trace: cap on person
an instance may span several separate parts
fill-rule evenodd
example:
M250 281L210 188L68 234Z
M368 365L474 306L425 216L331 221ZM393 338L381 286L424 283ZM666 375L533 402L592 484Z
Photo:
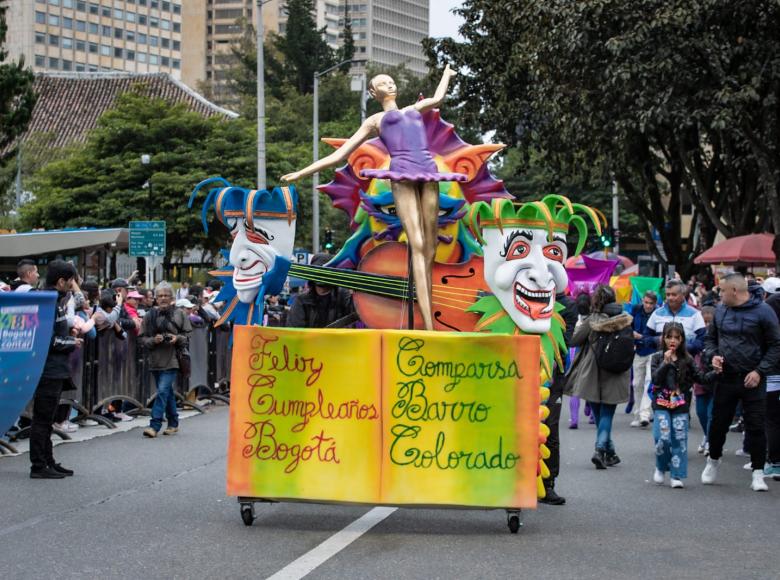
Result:
M121 278L114 279L111 283L110 287L113 289L124 288L128 288L128 284L126 280Z
M780 289L780 278L776 277L769 277L764 281L762 285L762 289L768 294L772 294L777 293Z
M181 308L194 308L195 305L188 299L184 298L182 299L178 299L175 304L176 307Z
M138 292L134 290L128 293L127 298L130 299L135 299L140 300L144 298L144 296Z

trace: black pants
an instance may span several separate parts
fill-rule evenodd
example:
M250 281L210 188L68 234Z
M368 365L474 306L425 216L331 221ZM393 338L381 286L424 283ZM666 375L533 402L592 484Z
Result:
M715 388L712 417L709 436L710 454L711 459L720 459L730 424L734 416L738 402L742 402L747 451L749 452L753 469L763 469L766 457L766 447L767 443L765 429L766 405L766 384L763 380L758 387L749 389L744 386L744 376L720 377Z
M43 469L48 465L52 465L54 462L51 437L53 430L52 426L59 404L60 396L67 379L44 378L39 381L33 400L33 413L30 437L30 453L31 469L36 472Z
M550 471L550 477L549 482L552 484L559 474L560 464L560 445L559 428L562 396L566 380L564 375L556 370L553 376L553 381L550 390L550 395L547 403L550 413L545 423L550 430L546 445L550 451L550 457L545 462Z
M766 432L768 448L768 462L776 465L780 463L780 391L767 392L766 399Z

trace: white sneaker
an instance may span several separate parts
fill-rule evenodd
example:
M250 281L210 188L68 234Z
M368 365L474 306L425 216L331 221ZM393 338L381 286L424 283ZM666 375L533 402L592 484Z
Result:
M672 489L680 489L684 488L684 484L682 480L672 478L670 481L670 485Z
M639 420L634 420L630 423L630 427L635 428L639 428L641 425Z
M706 485L710 485L714 483L717 477L719 466L721 462L721 459L715 460L708 456L707 460L706 465L701 475L701 480L702 484Z
M768 487L764 479L764 475L763 470L753 470L752 474L752 478L751 489L754 491L768 491Z
M658 485L662 485L664 482L665 474L661 471L656 468L653 475L653 482Z
M744 449L740 448L735 451L735 455L738 456L748 456L749 454Z
M120 412L121 413L115 413L115 416L119 418L122 422L127 422L135 420L135 417L133 416L128 415L124 413Z
M743 465L743 469L752 471L752 461L750 461Z
M707 441L703 440L699 446L697 450L698 454L704 454L707 448Z
M53 427L58 430L67 433L74 433L79 430L79 426L75 424L68 421L65 421L61 423L53 423Z

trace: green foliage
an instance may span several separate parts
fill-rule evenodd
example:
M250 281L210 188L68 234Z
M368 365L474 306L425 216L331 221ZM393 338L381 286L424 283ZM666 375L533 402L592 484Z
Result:
M4 47L6 38L7 28L5 15L7 8L4 2L0 2L0 153L9 145L25 130L29 122L36 99L33 87L34 78L32 69L25 67L24 58L20 57L18 61L6 62L8 54Z
M311 93L313 89L313 76L315 72L327 69L335 63L333 51L327 44L323 36L323 31L318 30L313 15L315 11L314 0L288 0L287 5L288 16L286 34L276 38L276 45L283 57L286 80L295 87L298 92L304 94Z
M455 78L463 117L486 131L496 129L498 138L521 147L526 163L536 151L547 170L565 181L584 175L586 182L606 182L614 174L634 212L641 216L648 238L652 225L660 231L668 262L688 271L694 239L683 240L680 207L689 201L694 207L703 246L710 245L717 230L728 236L773 228L780 233L780 140L778 128L780 87L780 5L756 0L736 3L725 0L601 0L590 2L536 2L529 0L467 0L458 11L466 20L460 32L467 42L459 44L448 38L427 44L431 58L450 61L470 74Z

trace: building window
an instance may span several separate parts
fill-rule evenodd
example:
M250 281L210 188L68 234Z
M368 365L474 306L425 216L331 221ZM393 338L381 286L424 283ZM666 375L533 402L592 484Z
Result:
M70 29L69 30L73 28L73 19L69 17L63 17L62 24L63 28L68 29Z
M123 29L118 27L114 27L114 36L117 40L122 38L124 34L124 30Z
M114 18L121 20L124 19L124 13L122 10L114 8Z
M159 1L157 0L150 0L150 6L152 9L156 9L159 8Z
M72 62L69 60L63 60L62 63L62 70L67 71L71 71L72 69Z
M147 19L146 16L142 15L138 15L138 24L140 25L144 25L144 27L147 23Z
M111 18L111 8L109 7L103 6L101 9L101 13L103 17Z
M95 15L99 14L100 9L99 5L98 5L94 3L90 3L89 8L89 13L91 14L95 14Z
M137 43L142 44L146 44L147 42L147 35L142 33L138 33L137 42Z
M181 31L181 23L177 22L174 22L173 25L173 31L177 33L180 33Z
M35 42L39 44L45 44L46 40L46 36L45 34L40 32L36 32L35 35Z
M45 57L41 55L35 55L35 65L39 67L44 67L45 65Z
M62 37L62 40L61 44L62 48L67 49L72 49L73 47L73 39L68 37Z
M84 1L77 1L76 4L76 8L77 10L82 12L86 12L86 6L88 4Z
M149 36L149 45L155 47L157 47L159 43L159 41L158 37L154 36Z
M76 23L76 30L79 32L86 32L86 22L81 20L77 20Z
M80 40L76 40L75 46L77 51L85 52L86 48L86 44L85 42Z
M139 52L137 55L137 61L139 62L146 63L147 61L147 54L143 52Z
M172 65L174 69L180 69L180 64L181 66L180 60L176 59L173 59L172 61Z
M55 69L59 69L59 59L54 57L49 57L48 61L49 63L49 68Z
M54 46L59 46L59 36L51 34L49 36L49 45Z
M100 47L100 54L104 56L110 56L111 54L111 47L103 44L101 44Z
M111 26L103 25L101 27L101 34L104 36L110 37L112 33L112 31Z
M114 47L114 57L119 58L123 58L124 52L122 48L120 47Z
M149 56L149 63L155 65L157 65L159 61L159 59L157 55L151 54Z
M174 40L173 43L173 50L178 51L180 51L181 47L181 45L180 41L176 40Z
M135 33L131 31L126 31L126 40L130 42L135 42Z
M136 19L136 14L132 12L126 12L125 15L127 22L135 23Z
M46 15L45 13L36 11L35 16L36 23L41 24L45 24L46 22Z
M135 52L131 50L127 50L126 53L126 59L129 61L134 61L135 59Z
M161 58L161 62L162 66L166 66L166 67L170 66L170 61L169 57L165 56L162 56Z
M146 6L147 4L147 0L138 0L138 4L141 6Z
M58 6L60 5L60 1L58 0L49 0L49 4L54 6Z
M181 14L181 6L177 4L173 4L173 10L174 14Z
M161 38L161 46L164 48L170 48L170 41L168 38L162 37Z
M159 19L153 17L149 17L149 25L156 28L159 27Z
M89 33L92 34L98 34L99 32L99 26L97 23L89 22Z
M98 47L97 43L91 42L89 42L88 45L89 49L89 53L93 53L94 54L98 53Z
M75 70L78 72L84 72L85 70L85 65L83 64L78 64L78 62L75 66Z
M168 1L163 1L162 4L162 10L170 12L171 10L171 3Z
M55 26L59 26L60 22L59 16L50 14L48 16L48 24L51 25Z

